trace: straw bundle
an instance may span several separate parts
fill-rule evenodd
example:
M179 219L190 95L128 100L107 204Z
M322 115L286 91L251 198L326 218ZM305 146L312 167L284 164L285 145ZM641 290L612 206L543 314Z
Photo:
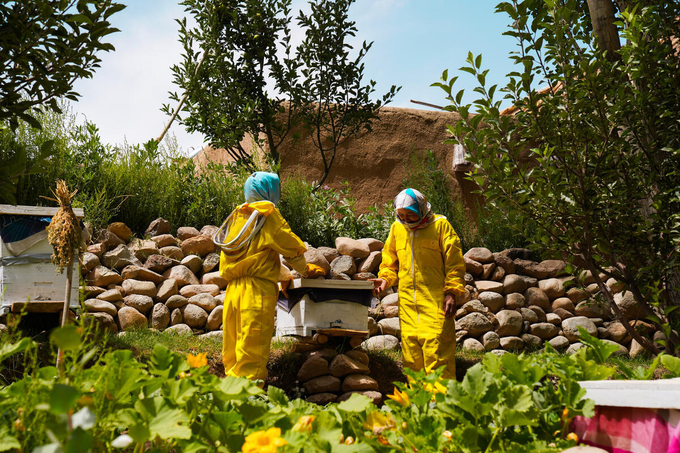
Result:
M71 200L77 192L77 190L70 194L65 180L57 180L57 191L51 190L56 199L49 198L57 202L60 206L56 214L52 219L48 228L48 240L54 250L51 259L52 263L58 267L58 273L62 273L64 269L72 262L75 251L80 248L81 238L81 231L79 222L71 207Z

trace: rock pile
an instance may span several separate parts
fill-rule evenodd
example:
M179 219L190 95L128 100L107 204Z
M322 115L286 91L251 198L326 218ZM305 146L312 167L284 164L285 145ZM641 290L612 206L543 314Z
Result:
M144 239L133 239L130 231L123 223L115 223L99 234L82 258L81 267L87 286L83 287L86 307L90 317L112 332L140 326L169 331L202 334L210 332L220 336L225 282L218 273L219 257L211 238L216 226L206 226L199 230L189 227L178 228L176 236L170 235L170 224L158 218L148 228ZM524 249L510 249L495 254L484 248L474 248L465 253L467 294L457 300L456 329L460 348L483 351L515 351L542 347L546 340L557 350L573 351L580 347L578 326L582 327L591 334L619 345L621 354L638 355L642 349L620 322L613 320L613 312L598 297L599 288L587 271L577 278L566 274L565 262L556 260L537 262L531 260L531 251ZM309 247L305 255L307 261L324 269L327 278L343 280L366 280L375 278L380 264L383 242L368 238L356 240L342 237L336 239L336 247ZM364 349L392 349L399 346L399 299L396 288L389 288L379 297L380 303L369 311L368 325L369 337L362 345ZM638 331L659 344L664 338L662 332L655 332L652 325L640 320L640 310L631 293L612 279L605 282L615 295L616 303ZM292 277L300 277L295 271L290 270Z
M297 374L298 381L304 390L307 401L323 405L333 402L340 402L346 400L354 393L359 393L368 397L376 404L380 404L382 400L382 394L378 391L379 387L378 382L369 376L369 357L365 352L358 350L347 351L343 354L338 354L334 349L326 348L311 352Z
M211 237L218 227L206 226L200 231L191 227L180 227L175 237L171 235L169 222L157 218L146 231L146 239L133 239L130 229L122 223L113 223L98 235L94 244L89 246L82 257L81 269L86 285L82 289L86 298L84 304L90 319L96 321L105 329L111 332L123 331L133 327L144 327L181 333L202 333L220 330L222 322L223 291L227 283L218 273L219 258Z

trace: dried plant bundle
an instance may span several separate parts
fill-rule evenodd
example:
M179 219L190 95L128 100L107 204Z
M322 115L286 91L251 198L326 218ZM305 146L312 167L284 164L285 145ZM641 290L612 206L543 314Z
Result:
M47 228L48 232L48 240L54 250L50 261L58 267L58 273L62 273L72 260L76 251L80 248L81 238L81 229L77 218L71 207L71 200L77 192L77 190L70 194L65 180L57 180L57 191L51 190L56 199L48 198L59 203L60 207Z

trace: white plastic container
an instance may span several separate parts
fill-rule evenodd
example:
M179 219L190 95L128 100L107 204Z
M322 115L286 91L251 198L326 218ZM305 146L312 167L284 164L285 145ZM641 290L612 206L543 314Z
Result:
M57 267L50 262L50 257L53 251L45 232L31 237L30 245L15 256L0 237L0 315L11 311L18 312L25 308L28 312L49 312L56 313L63 309L66 281L66 269L62 274L57 274ZM23 206L0 205L0 214L52 217L57 213L58 208ZM79 308L79 268L77 257L74 257L73 275L69 306L73 308ZM83 217L83 209L73 209L79 219ZM19 261L25 261L24 263L15 264Z
M368 307L358 303L335 299L322 302L315 302L310 299L309 295L305 295L289 312L277 305L277 314L276 333L277 337L289 335L312 336L317 330L326 329L345 329L365 332L368 328ZM371 291L374 283L366 281L350 281L306 279L297 279L292 281L289 289L303 288L334 289L365 291Z

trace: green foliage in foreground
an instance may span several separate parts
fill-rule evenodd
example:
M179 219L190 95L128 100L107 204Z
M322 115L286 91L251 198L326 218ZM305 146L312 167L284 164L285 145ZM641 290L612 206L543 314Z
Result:
M483 361L470 369L462 382L443 380L436 374L409 373L413 384L398 384L400 389L380 410L365 397L356 395L347 401L322 407L299 400L289 400L279 388L271 387L265 392L246 379L229 377L222 379L210 374L200 357L186 357L158 344L146 364L138 362L127 349L101 353L77 326L67 326L52 333L52 345L64 351L64 367L60 370L52 366L31 369L29 358L24 378L0 388L0 451L30 450L41 447L49 451L107 451L119 449L184 452L221 451L248 451L253 436L276 443L281 451L329 452L436 451L463 452L510 451L556 452L575 443L565 438L572 417L593 415L593 401L583 400L584 392L576 381L608 378L617 372L603 363L615 348L581 332L586 346L571 356L560 355L550 348L538 356L485 354ZM22 351L29 357L37 345L30 339L15 340L5 337L0 348L0 362ZM658 360L675 375L680 375L680 359L663 355Z

